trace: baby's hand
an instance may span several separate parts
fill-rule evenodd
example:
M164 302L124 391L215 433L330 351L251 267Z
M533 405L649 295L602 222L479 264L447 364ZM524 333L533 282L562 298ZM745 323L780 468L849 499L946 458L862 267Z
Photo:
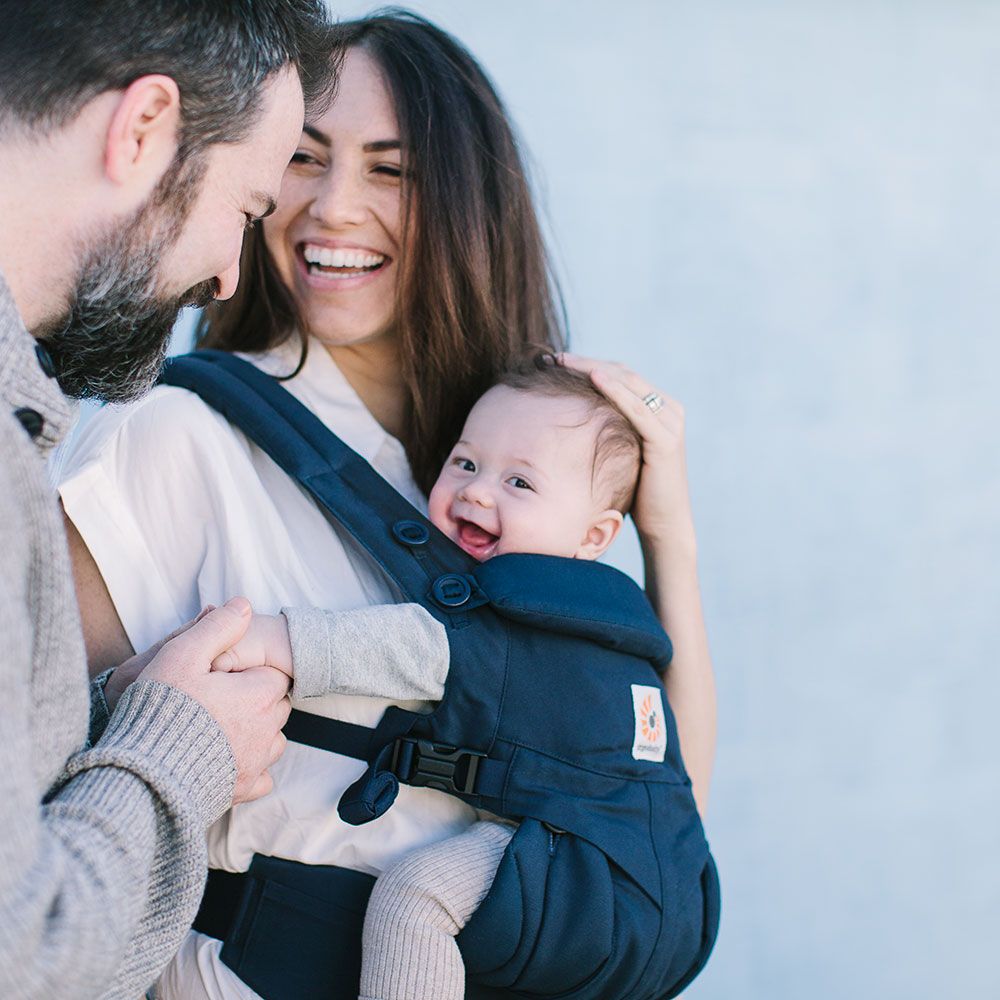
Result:
M272 615L254 614L245 635L232 647L218 656L212 663L213 671L236 672L252 667L263 665L278 669L291 678L293 674L292 656L286 618L282 614Z

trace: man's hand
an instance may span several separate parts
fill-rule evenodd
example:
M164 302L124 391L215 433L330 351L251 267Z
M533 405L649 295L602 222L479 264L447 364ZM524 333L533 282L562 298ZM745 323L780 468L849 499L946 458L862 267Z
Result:
M184 624L143 652L135 654L115 668L105 684L104 693L109 713L113 713L118 701L125 690L140 674L165 644L188 630L210 612L215 610L215 605L207 605L197 617Z
M222 607L204 612L193 622L166 640L144 668L139 671L136 679L158 681L178 688L201 703L217 722L228 740L236 761L237 779L233 802L249 801L269 792L273 784L267 770L282 754L286 741L281 731L289 713L288 676L270 667L257 666L235 673L211 671L212 661L242 639L251 621L251 608L246 598L233 598ZM126 668L131 661L127 661L115 673Z

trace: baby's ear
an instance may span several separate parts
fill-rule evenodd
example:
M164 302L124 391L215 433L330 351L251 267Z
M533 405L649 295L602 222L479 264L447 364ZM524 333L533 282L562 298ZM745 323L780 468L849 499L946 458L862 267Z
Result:
M595 560L601 556L616 538L623 524L623 516L621 512L612 508L599 514L589 527L581 545L575 554L575 558L590 560Z

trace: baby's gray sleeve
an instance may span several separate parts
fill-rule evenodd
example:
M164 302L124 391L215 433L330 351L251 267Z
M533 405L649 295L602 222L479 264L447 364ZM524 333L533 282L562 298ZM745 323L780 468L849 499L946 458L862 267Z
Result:
M292 654L294 677L291 693L293 698L308 698L332 693L389 698L395 700L441 700L449 666L449 650L445 627L417 603L369 607L345 612L333 612L312 608L281 608L287 620Z

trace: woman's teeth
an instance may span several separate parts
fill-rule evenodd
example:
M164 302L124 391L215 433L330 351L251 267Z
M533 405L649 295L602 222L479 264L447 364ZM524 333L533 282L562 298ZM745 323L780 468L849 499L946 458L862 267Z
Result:
M382 255L360 250L334 249L307 244L302 252L310 273L322 273L332 277L348 277L374 270L382 265L386 258ZM340 274L335 273L339 269Z

